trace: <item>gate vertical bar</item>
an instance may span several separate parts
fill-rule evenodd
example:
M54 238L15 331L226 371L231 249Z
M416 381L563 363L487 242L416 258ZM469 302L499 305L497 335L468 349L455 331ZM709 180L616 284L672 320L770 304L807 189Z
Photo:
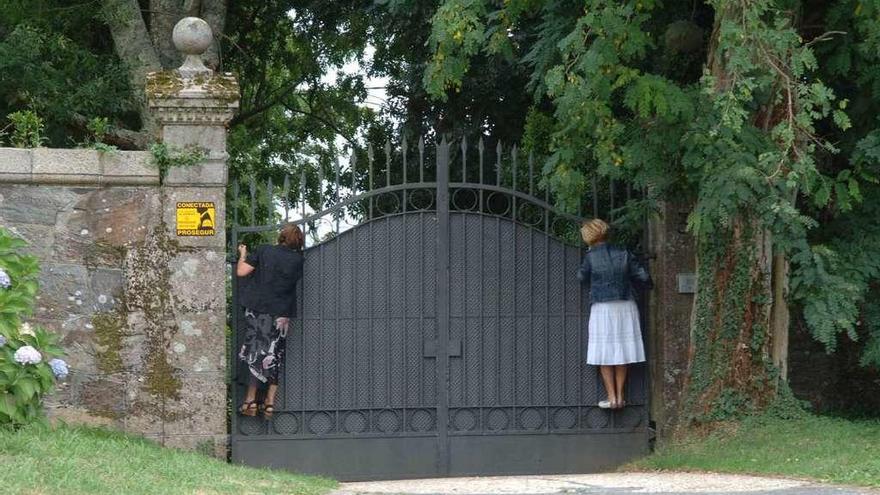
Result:
M437 396L437 424L439 447L438 472L442 475L448 475L450 464L448 434L449 382L448 364L449 318L449 234L450 215L449 208L449 145L445 137L437 147L436 159L437 167L436 188L437 204L436 208L438 225L437 246L437 348L437 373L438 377Z
M239 407L239 388L237 384L237 370L236 351L238 347L239 323L238 296L237 263L238 255L230 265L231 274L232 302L231 317L233 330L232 341L227 358L229 364L227 374L229 386L227 394L232 398L233 408ZM239 225L238 216L238 210L240 190L240 185L237 177L233 183L233 223L231 231L231 244L237 252L238 246L238 229ZM231 415L231 433L236 434L239 430L239 416L236 412Z

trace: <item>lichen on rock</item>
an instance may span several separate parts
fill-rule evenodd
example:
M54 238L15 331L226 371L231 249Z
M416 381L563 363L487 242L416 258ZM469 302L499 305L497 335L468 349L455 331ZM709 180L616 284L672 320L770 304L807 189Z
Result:
M123 364L121 355L123 338L126 333L126 316L123 304L118 304L113 311L96 313L92 316L91 323L94 328L95 335L94 339L95 359L99 371L109 374L123 371Z

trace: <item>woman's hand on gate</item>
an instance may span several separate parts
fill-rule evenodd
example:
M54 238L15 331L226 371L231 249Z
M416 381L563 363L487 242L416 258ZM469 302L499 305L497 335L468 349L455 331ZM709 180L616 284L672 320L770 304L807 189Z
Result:
M278 329L282 337L286 337L288 331L289 325L289 317L280 317L275 320L276 329Z
M238 246L238 250L240 259L245 259L247 255L247 246L244 244L239 244Z

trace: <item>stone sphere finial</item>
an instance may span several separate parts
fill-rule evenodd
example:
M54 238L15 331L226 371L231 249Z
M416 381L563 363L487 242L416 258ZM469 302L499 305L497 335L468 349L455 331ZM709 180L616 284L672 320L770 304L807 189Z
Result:
M178 70L182 77L193 77L200 74L210 75L214 72L203 64L202 56L210 46L213 40L213 35L210 25L202 19L197 17L187 17L180 20L173 29L172 40L177 50L186 56L184 63Z

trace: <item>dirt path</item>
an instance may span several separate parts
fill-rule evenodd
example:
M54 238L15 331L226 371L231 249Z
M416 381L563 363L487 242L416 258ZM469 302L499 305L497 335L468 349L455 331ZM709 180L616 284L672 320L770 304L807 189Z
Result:
M722 474L694 473L650 473L616 473L581 475L561 475L438 479L349 483L343 483L333 495L527 495L632 494L647 493L663 495L699 495L732 494L755 495L880 495L880 491L850 487L827 485L801 480Z

